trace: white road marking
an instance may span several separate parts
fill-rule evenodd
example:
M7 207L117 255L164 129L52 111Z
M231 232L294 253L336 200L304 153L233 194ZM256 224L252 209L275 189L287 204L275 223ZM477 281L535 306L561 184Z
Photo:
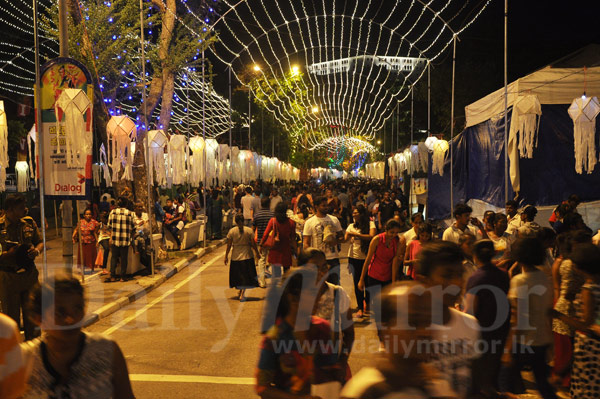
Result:
M109 335L134 320L142 314L148 311L152 307L166 298L183 286L196 277L203 271L208 267L218 260L222 258L224 254L222 254L215 257L201 267L186 279L180 282L174 287L167 291L157 298L142 308L138 310L132 315L126 318L115 325L109 328L102 333L108 335Z
M192 375L170 375L148 374L130 374L129 377L131 381L144 382L164 382L187 383L206 383L215 384L238 385L255 385L255 378L231 377L208 376Z

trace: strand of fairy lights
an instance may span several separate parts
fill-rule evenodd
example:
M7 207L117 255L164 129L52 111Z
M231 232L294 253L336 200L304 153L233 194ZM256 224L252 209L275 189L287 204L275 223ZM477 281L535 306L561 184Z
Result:
M363 97L359 97L359 101L355 101L351 104L354 106L354 112L358 109L368 109L371 115L372 114L376 114L381 115L381 109L385 109L388 107L384 108L382 108L386 105L384 101L379 107L374 107L364 101L360 100L365 98L364 97L365 93L373 93L367 90L362 93ZM452 40L452 38L450 38L446 44L439 52L432 57L428 58L433 59L441 54L441 53L447 46ZM433 22L430 22L427 27L427 30L423 31L423 32L419 37L419 38L423 37L427 33L429 28L433 26ZM333 93L336 94L338 93L337 88L338 90L337 82L331 85L333 86L334 88ZM417 47L415 43L409 43L409 50L413 50ZM387 117L383 118L383 120L382 121L381 119L377 125L379 128L383 122L384 123L385 119L390 116L388 114ZM439 38L446 29L445 25L438 35L435 37ZM438 14L442 12L447 6L432 17L434 18L432 19L438 19L439 15ZM477 14L476 17L480 14L487 5L490 2L487 2ZM229 49L231 53L235 55L239 58L240 57L240 53L236 53L230 49ZM472 20L461 29L461 31L465 28L470 25L475 18ZM290 22L295 22L286 20L286 24L285 25L289 27ZM363 25L358 23L360 32L363 28ZM321 39L319 36L319 43L321 44L320 48L324 47L323 46L323 42L322 44ZM355 98L355 96L342 96L345 98ZM388 48L392 42L389 39L387 43ZM356 6L355 9L353 13L353 17L357 16L356 15ZM304 3L305 2L301 2L302 5L304 10L306 9ZM423 75L423 71L422 70L418 77L419 78ZM331 76L327 76L330 83L331 84ZM428 48L432 48L435 43L432 43ZM400 93L402 89L399 89L397 93L394 94L396 95ZM381 91L383 86L379 85L379 91ZM285 21L285 18L281 12L280 10L280 14ZM297 19L296 23L300 26L300 24L298 18ZM298 125L297 121L294 121L293 125ZM309 29L309 36L312 36L312 33ZM248 45L246 44L244 48L248 50ZM372 78L372 82L376 82L377 80ZM403 98L407 98L406 97L409 93L406 93ZM224 24L228 26L227 21L224 21ZM251 32L246 28L247 34ZM343 34L340 34L340 38L344 37ZM254 60L254 59L250 53L250 58ZM379 71L377 77L381 74L381 71ZM368 9L369 8L365 8L365 14ZM351 20L351 24L353 24L354 19ZM301 36L303 40L305 35L301 35ZM414 1L411 5L411 7L414 6ZM371 71L366 75L370 76ZM363 86L361 85L354 85L358 87ZM426 12L422 11L421 13L422 15ZM228 61L222 58L223 61L227 62ZM329 89L328 94L332 93ZM416 23L412 25L414 26L418 25ZM319 28L316 32L320 32ZM400 54L400 50L396 53ZM318 87L319 91L322 88ZM278 100L285 100L285 98L281 99ZM348 107L343 107L344 110ZM242 3L243 2L239 2L238 5ZM260 2L262 3L264 9L264 3ZM372 26L370 23L368 27ZM282 65L280 63L280 70ZM312 80L310 76L309 75L309 79ZM321 57L324 57L323 56L321 52ZM250 21L253 23L256 21ZM258 45L259 49L261 49L260 45L259 47ZM352 125L352 123L351 123L347 125ZM228 64L231 65L230 61ZM370 69L373 70L372 66ZM295 10L294 6L292 8ZM362 69L364 70L364 65ZM347 88L349 86L346 86L346 90ZM235 36L235 33L232 34ZM314 48L314 45L311 47ZM381 38L381 34L380 32L380 36ZM384 55L388 55L390 54L386 54ZM282 122L281 119L280 122ZM362 37L362 32L361 35ZM389 76L389 71L388 74Z

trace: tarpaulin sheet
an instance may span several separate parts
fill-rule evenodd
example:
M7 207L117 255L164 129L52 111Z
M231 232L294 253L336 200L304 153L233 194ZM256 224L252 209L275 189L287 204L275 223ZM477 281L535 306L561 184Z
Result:
M519 159L521 181L520 206L529 204L540 206L556 205L573 193L578 194L583 201L592 201L600 199L600 165L597 165L593 173L580 175L575 172L573 129L573 123L567 112L568 105L542 105L542 114L538 136L538 146L534 151L534 159ZM504 133L504 117L498 117L468 128L458 135L452 143L454 151L454 204L472 199L477 199L502 208L505 202L504 193ZM450 200L450 159L449 154L445 164L443 176L433 175L429 169L428 217L434 219L445 219L451 217ZM600 118L598 118L596 131L600 132ZM513 198L512 187L509 186L509 197ZM600 133L596 133L596 139L598 144Z

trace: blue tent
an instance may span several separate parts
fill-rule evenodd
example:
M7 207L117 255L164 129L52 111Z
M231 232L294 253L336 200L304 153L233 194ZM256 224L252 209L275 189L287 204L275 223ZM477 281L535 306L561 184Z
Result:
M509 162L517 162L516 180L512 172L509 187L509 199L514 198L513 186L518 187L520 205L530 204L538 206L546 206L558 204L571 194L576 193L586 202L600 199L600 164L589 174L576 174L575 169L573 123L567 111L569 106L575 97L581 96L585 87L588 96L600 96L600 68L556 68L554 64L509 84L509 107L508 122L510 130L512 104L519 95L535 93L541 104L542 112L538 134L538 143L531 160L512 155ZM505 163L504 89L500 89L466 108L467 127L450 142L453 152L453 188L454 203L477 199L498 207L504 207ZM446 219L451 217L450 184L450 153L449 151L442 176L429 173L428 214L431 219ZM587 49L599 57L598 47L592 46ZM600 148L600 134L596 133L596 149ZM596 121L596 130L600 133L600 117ZM559 61L570 62L573 58ZM581 51L577 55L581 60Z

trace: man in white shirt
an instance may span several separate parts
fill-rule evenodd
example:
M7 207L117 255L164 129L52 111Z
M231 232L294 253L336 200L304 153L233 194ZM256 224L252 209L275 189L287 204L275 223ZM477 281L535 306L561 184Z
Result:
M453 214L456 220L453 224L444 231L442 238L445 241L450 241L458 244L461 236L466 233L469 233L476 237L477 241L483 238L487 238L487 234L481 222L476 218L471 218L472 208L464 203L458 203L455 207ZM475 226L469 226L470 221Z
M340 263L337 245L343 241L343 231L339 220L335 217L327 214L329 207L327 203L327 198L322 196L315 199L314 204L317 213L305 222L303 233L303 248L315 247L325 252L330 271L327 281L331 282L332 284L339 285L339 273Z
M253 206L254 198L252 195L252 189L249 185L245 190L246 194L245 196L241 198L241 203L243 212L244 220L244 225L251 228L253 216Z
M514 200L510 200L506 202L505 208L508 222L508 226L506 232L507 233L512 236L516 239L517 231L520 226L521 228L522 222L520 216L518 213L518 203Z
M275 211L275 207L276 207L278 203L282 202L282 198L278 193L277 189L275 188L274 187L271 194L271 198L270 209L273 213Z
M513 327L516 331L513 341L516 349L513 353L513 360L510 368L509 381L517 381L521 378L520 373L524 365L530 365L533 369L537 387L543 398L556 398L555 390L548 381L549 375L548 368L546 363L547 353L553 343L552 322L550 312L553 307L553 289L551 280L544 272L536 267L544 262L545 254L545 249L540 241L536 238L522 238L516 242L511 253L516 261L520 264L522 272L511 279L508 297L512 302L513 316Z

